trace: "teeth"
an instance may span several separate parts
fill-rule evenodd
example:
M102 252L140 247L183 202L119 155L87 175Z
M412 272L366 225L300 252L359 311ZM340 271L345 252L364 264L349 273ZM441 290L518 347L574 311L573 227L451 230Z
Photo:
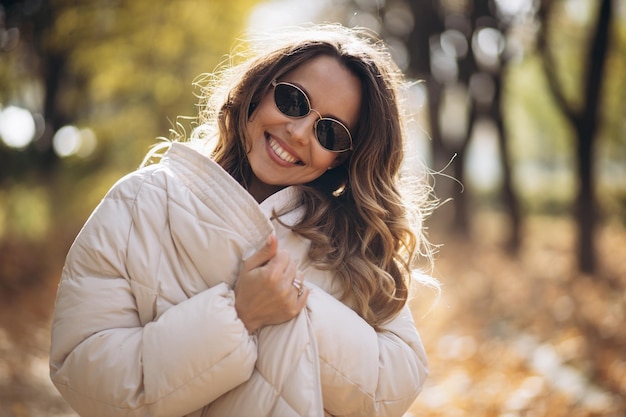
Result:
M279 158L289 163L293 163L295 164L298 160L298 159L294 157L280 146L277 142L270 138L269 140L269 144L271 148Z

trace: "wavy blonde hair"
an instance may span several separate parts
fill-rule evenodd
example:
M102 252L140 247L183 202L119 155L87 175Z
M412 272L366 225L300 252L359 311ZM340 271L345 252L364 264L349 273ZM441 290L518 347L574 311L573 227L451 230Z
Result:
M250 116L269 89L272 81L317 56L326 55L336 59L360 80L363 94L357 128L353 133L353 150L347 154L341 164L310 183L299 186L306 214L291 230L311 240L309 257L323 269L335 270L342 283L343 297L370 325L377 327L394 317L404 306L410 294L410 281L418 258L422 255L432 264L432 249L423 232L423 218L434 207L428 182L423 177L409 188L402 188L401 168L404 156L405 125L399 97L405 81L382 42L365 30L347 28L337 25L310 25L285 33L276 33L247 48L248 56L234 53L222 70L200 80L202 87L198 127L192 135L192 139L214 139L211 157L247 189L252 172L247 157L250 145L244 133ZM436 281L425 277L421 281L436 286Z

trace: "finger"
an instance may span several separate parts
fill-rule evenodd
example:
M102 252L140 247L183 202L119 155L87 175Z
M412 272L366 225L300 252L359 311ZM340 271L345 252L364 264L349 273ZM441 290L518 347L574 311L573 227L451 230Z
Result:
M304 275L301 271L297 270L295 276L295 277L292 282L292 286L296 288L297 293L298 297L302 296L306 288L304 284Z
M301 295L304 290L303 285L299 280L295 279L292 281L292 285L296 290L298 295Z
M302 291L301 295L298 295L296 303L296 307L299 312L306 304L309 295L311 290L308 287L304 286L302 290Z
M276 237L272 234L270 234L267 239L265 245L258 250L245 260L244 261L243 268L246 270L251 270L266 264L268 262L276 255L277 251L278 245Z
M295 276L292 280L292 286L294 287L301 293L303 289L304 277L301 271L296 270L295 272Z
M284 270L284 276L292 280L296 279L300 282L303 282L302 278L297 270L296 264L287 253L288 259L287 257L288 262Z

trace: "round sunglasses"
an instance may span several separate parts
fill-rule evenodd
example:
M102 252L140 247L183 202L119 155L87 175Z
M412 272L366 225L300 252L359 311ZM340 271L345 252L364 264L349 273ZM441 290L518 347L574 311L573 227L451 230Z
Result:
M321 146L332 152L344 152L352 149L352 137L347 127L341 122L332 118L324 117L316 110L312 108L309 98L303 90L296 85L286 82L279 82L273 79L272 84L274 88L274 98L275 104L279 111L288 117L297 118L301 118L307 116L311 111L316 112L320 119L316 120L314 127L316 137Z

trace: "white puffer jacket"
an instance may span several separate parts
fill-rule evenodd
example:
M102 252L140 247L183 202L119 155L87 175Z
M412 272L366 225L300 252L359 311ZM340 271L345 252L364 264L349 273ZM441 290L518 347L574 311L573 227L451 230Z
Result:
M161 162L124 177L109 192L87 222L69 251L58 292L52 329L50 365L52 380L65 399L82 416L238 416L401 416L417 396L427 375L425 353L408 308L378 332L337 299L340 289L331 272L319 270L309 263L307 253L309 242L278 223L269 221L272 211L294 201L296 188L286 188L259 204L217 164L184 144L174 143ZM289 251L311 290L304 312L286 324L263 327L256 336L250 336L235 312L233 287L242 259L255 252L272 232L278 237L279 248ZM297 208L281 218L288 223L299 216Z

